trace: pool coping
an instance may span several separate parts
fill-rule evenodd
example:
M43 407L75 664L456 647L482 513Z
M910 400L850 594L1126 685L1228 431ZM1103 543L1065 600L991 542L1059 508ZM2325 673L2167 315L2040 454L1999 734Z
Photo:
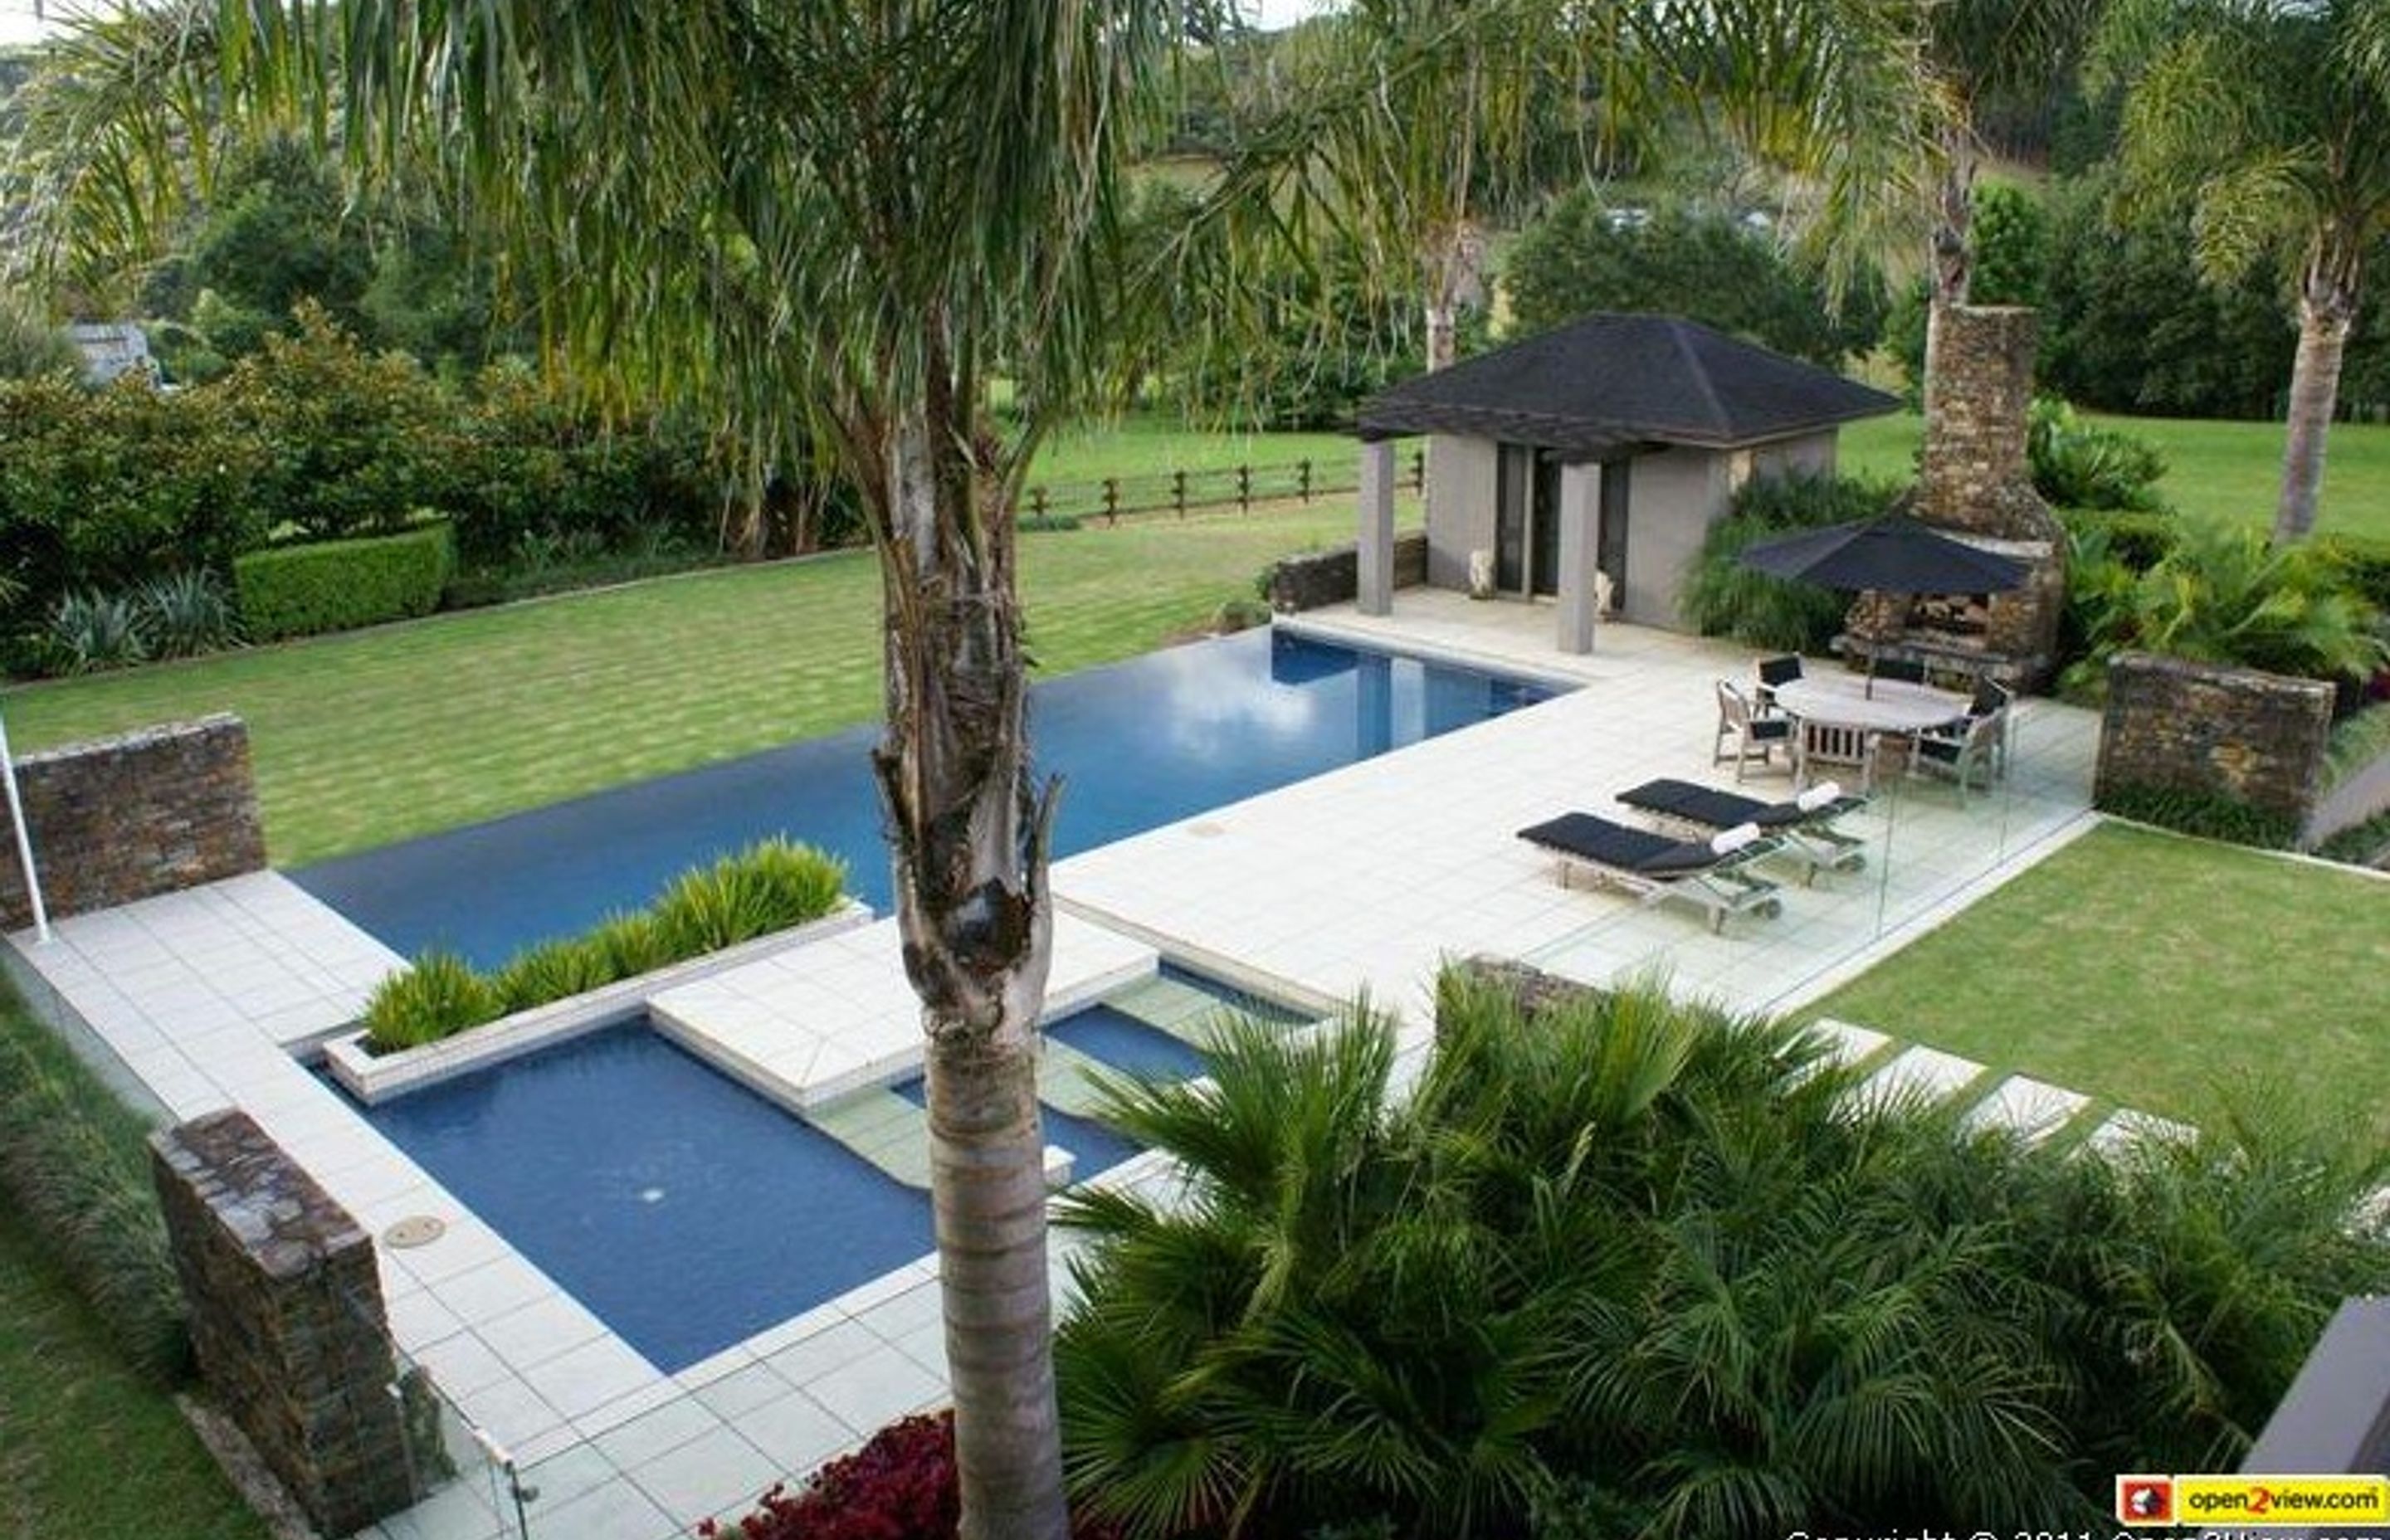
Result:
M342 1090L368 1106L640 1017L654 995L867 925L876 918L868 906L846 897L836 910L819 919L509 1015L430 1044L377 1057L366 1048L364 1030L353 1027L322 1042L324 1061Z

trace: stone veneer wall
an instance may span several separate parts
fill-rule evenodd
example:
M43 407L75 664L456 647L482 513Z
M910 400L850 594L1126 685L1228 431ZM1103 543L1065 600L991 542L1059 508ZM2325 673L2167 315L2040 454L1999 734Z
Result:
M2095 784L2095 802L2125 789L2169 792L2229 800L2306 826L2320 790L2334 690L2326 683L2139 653L2123 653L2111 662Z
M16 763L45 903L54 917L103 908L263 868L266 859L246 727L237 716L219 714L24 755ZM22 873L12 848L0 862L0 926L22 927L32 918Z
M396 1378L372 1240L244 1111L214 1113L152 1136L153 1174L190 1316L197 1360L212 1392L323 1534L346 1536L415 1500L401 1412L388 1388Z
M2026 439L2038 328L2036 311L2019 307L1939 306L1932 319L1923 449L1910 510L1920 519L1989 550L2027 562L2033 571L2022 589L1990 597L1984 648L2016 661L2015 675L2035 682L2054 667L2060 622L2066 599L2063 529L2032 486ZM1906 597L1864 596L1849 624L1863 636L1896 635L1908 605Z
M1358 584L1357 545L1349 545L1333 550L1282 558L1271 567L1267 597L1272 609L1280 613L1291 613L1356 599ZM1424 530L1397 535L1394 552L1394 585L1397 588L1420 585L1427 582L1428 543Z

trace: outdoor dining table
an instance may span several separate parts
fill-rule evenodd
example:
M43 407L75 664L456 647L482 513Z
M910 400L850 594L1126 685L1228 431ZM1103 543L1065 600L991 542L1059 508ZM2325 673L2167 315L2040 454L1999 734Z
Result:
M1906 681L1805 676L1774 687L1774 702L1796 722L1794 761L1796 784L1807 785L1813 763L1843 764L1857 767L1864 789L1872 790L1880 761L1890 751L1904 764L1910 736L1964 718L1971 703L1968 697Z
M1860 678L1804 677L1775 686L1773 696L1778 706L1795 718L1874 732L1914 733L1947 725L1967 715L1970 697L1919 684L1883 679L1873 680L1871 692Z

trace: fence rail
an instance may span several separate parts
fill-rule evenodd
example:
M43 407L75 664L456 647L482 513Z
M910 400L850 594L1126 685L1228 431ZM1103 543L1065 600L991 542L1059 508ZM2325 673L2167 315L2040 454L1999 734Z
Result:
M1169 513L1182 518L1190 510L1230 507L1248 512L1256 503L1296 500L1307 503L1322 497L1350 494L1358 490L1357 475L1349 470L1342 476L1326 475L1312 458L1265 465L1241 465L1196 470L1182 469L1073 483L1034 483L1025 490L1018 512L1024 521L1100 519L1111 525L1123 518ZM1425 453L1414 449L1407 457L1401 483L1415 492L1424 491Z

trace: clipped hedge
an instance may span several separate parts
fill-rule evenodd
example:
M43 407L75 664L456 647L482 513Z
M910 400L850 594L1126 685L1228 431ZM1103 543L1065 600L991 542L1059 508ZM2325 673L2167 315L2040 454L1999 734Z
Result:
M368 1000L362 1019L367 1051L379 1055L426 1045L509 1015L823 918L838 907L844 891L844 863L809 847L774 837L679 876L643 911L610 917L586 934L545 942L520 952L495 974L483 975L452 954L427 952L405 970L385 979Z
M359 627L428 614L436 607L453 567L452 539L445 524L427 526L395 535L279 547L244 556L233 564L238 607L250 638L260 642Z
M128 1363L162 1384L186 1377L191 1362L184 1300L148 1172L148 1124L122 1102L71 1049L27 1012L11 989L0 982L0 1199L37 1234Z

